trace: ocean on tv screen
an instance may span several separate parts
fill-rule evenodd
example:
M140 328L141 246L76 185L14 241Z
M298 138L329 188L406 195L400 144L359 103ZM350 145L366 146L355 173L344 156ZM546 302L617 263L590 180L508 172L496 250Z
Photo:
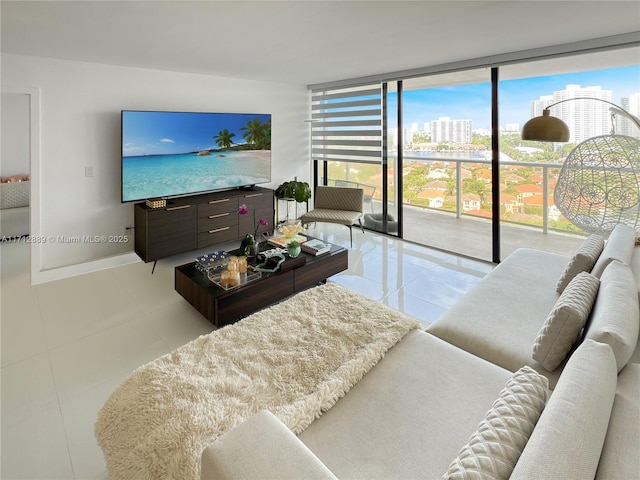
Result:
M150 155L122 157L122 200L126 202L158 197L168 197L269 182L271 177L270 166L270 150L245 150L241 151L210 152L206 154L192 153L168 155Z

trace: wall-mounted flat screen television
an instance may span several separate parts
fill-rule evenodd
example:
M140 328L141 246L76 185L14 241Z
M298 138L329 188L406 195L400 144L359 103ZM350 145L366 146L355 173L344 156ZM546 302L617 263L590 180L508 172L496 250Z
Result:
M122 202L140 201L151 198L165 198L254 185L271 182L271 114L180 112L144 111L123 110L121 114L122 180L121 196Z

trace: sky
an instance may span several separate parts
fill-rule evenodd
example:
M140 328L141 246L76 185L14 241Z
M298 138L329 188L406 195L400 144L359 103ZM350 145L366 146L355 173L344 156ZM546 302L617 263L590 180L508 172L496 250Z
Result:
M640 92L640 65L620 68L501 81L499 87L499 123L504 126L508 124L517 123L521 126L530 119L530 102L544 95L552 95L554 91L564 90L568 84L577 84L583 87L592 86L601 86L603 90L613 90L612 102L619 105L621 97ZM418 123L419 129L423 129L423 123L443 117L449 117L456 120L469 119L473 121L473 129L484 128L489 129L491 120L491 85L489 81L479 84L461 85L423 90L408 90L403 92L403 115L405 128L410 128L412 123ZM396 127L390 123L390 128Z
M177 154L213 148L218 148L214 138L220 131L227 129L236 135L231 139L236 143L241 144L246 142L241 135L245 133L241 129L249 122L257 118L263 123L272 117L268 114L206 113L131 111L122 111L122 140L123 156L158 155Z

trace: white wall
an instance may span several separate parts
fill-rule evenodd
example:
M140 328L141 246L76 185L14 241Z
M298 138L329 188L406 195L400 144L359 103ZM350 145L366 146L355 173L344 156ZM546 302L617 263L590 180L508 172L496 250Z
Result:
M65 243L56 237L122 235L124 226L133 224L133 204L120 204L120 111L124 109L261 113L272 113L272 184L266 186L273 187L295 176L308 180L310 175L308 137L308 124L303 121L309 117L308 93L305 86L243 80L221 77L115 66L9 54L2 54L2 87L34 87L40 90L40 159L32 159L33 188L39 188L39 219L32 220L32 237L40 236L46 240L39 248L39 266L31 269L42 272L92 261L92 266L68 270L71 275L132 260L133 243ZM85 177L85 166L93 167L95 177Z

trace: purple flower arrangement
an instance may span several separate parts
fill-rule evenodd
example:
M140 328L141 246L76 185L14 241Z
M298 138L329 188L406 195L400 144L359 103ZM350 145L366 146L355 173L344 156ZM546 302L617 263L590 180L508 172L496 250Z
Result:
M253 217L254 217L253 221L255 225L254 238L255 240L257 237L258 231L261 226L265 226L269 224L268 223L267 220L263 219L259 219L256 224L255 213L255 209L253 212ZM239 208L238 212L240 215L244 215L249 213L249 209L246 204L242 204Z

